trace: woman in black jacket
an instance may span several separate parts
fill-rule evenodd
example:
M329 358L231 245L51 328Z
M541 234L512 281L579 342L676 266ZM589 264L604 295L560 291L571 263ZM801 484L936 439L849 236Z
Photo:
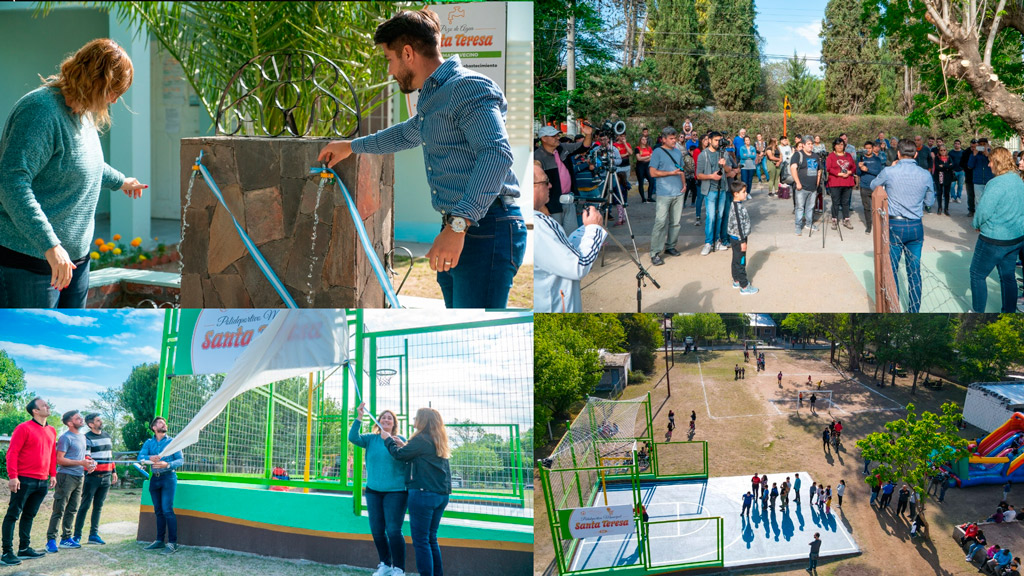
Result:
M451 476L449 462L451 452L445 427L439 412L431 408L422 408L417 411L414 421L415 432L406 444L402 445L386 432L380 432L386 447L395 460L411 463L406 483L411 536L415 554L418 572L424 576L431 576L443 573L441 554L437 538L438 529L451 492Z

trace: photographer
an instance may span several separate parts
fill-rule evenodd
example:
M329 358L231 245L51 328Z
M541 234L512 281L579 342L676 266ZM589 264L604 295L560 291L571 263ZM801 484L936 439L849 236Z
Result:
M621 156L617 148L610 143L611 136L609 132L603 131L598 136L598 145L591 150L591 158L595 159L598 167L598 177L604 183L608 171L617 172L622 160ZM618 226L625 223L625 214L623 204L628 193L628 189L623 188L617 176L611 180L613 188L604 192L610 196L610 205L615 206L617 210L617 215L614 225Z
M562 132L551 126L543 126L539 132L541 144L535 151L535 160L539 161L552 186L552 193L547 202L547 208L552 217L562 225L564 229L570 232L578 228L573 198L578 192L574 169L569 159L572 155L590 148L593 143L593 128L584 123L582 130L584 137L583 143L560 143L559 138Z
M588 206L584 209L583 218L584 226L567 236L562 228L547 212L548 195L551 183L537 161L534 166L535 265L534 282L534 308L536 312L582 312L580 281L588 273L596 260L607 234L601 223L602 217L596 208Z
M705 244L700 255L707 255L716 249L720 251L726 250L726 243L721 237L726 234L726 208L728 200L729 190L727 178L735 176L738 171L730 154L720 149L723 137L720 132L711 132L708 137L708 147L697 157L696 178L701 183L701 191L705 198Z

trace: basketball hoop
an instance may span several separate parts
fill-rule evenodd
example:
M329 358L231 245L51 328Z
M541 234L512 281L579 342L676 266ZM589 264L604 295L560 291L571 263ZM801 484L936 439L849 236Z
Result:
M378 369L376 373L378 385L383 387L384 386L389 386L391 378L397 374L397 370L384 368L385 369Z

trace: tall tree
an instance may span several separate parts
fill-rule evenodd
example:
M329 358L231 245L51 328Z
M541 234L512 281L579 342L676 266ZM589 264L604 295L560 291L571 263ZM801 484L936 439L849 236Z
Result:
M600 380L602 371L597 349L585 333L552 319L538 323L535 328L534 383L535 425L545 428L552 418L567 415L570 407L591 393ZM545 317L577 316L569 314L537 315L538 320Z
M750 109L754 104L754 99L761 92L761 38L758 34L755 22L754 0L719 0L711 4L707 19L706 38L706 62L712 95L719 109L741 111Z
M9 403L14 403L25 390L25 385L24 370L18 367L14 359L9 356L4 350L0 350L0 402Z
M567 42L569 18L574 17L576 63L580 68L592 63L600 67L610 66L614 59L608 36L604 31L605 24L597 5L592 2L565 0L536 0L534 15L534 45L539 48L535 51L534 66L534 93L535 115L543 121L550 119L564 119L570 101L576 94L567 91L566 68ZM577 79L582 79L582 75L578 74Z
M901 351L903 361L908 370L913 371L913 377L911 393L916 395L916 386L920 372L947 366L953 354L953 336L956 331L956 323L945 316L936 314L907 314L909 325L909 329Z
M699 33L700 27L694 0L659 0L653 15L650 52L655 64L656 79L660 83L658 93L658 103L664 105L665 112L675 109L691 109L703 103L708 89L707 72L699 55L703 49Z
M1011 366L1024 364L1024 319L1018 314L1003 314L996 321L982 324L972 316L985 317L985 315L966 315L965 323L974 322L974 330L964 330L958 339L956 346L960 353L953 369L963 383L998 381L1004 379Z
M878 463L867 482L871 483L876 475L880 476L882 482L891 481L911 485L922 499L927 498L925 481L932 475L932 465L955 461L967 455L967 441L959 437L957 423L962 417L961 409L957 404L951 402L941 405L942 414L924 412L918 415L913 404L907 405L907 416L903 419L885 423L886 432L873 432L855 444L861 449L864 458Z
M794 51L794 57L786 61L785 81L782 86L782 95L789 97L794 113L803 114L823 113L825 109L823 82L811 74L806 65L806 58L799 58Z
M879 84L879 62L881 55L878 36L872 32L873 21L865 19L860 0L830 0L827 5L820 35L822 39L822 64L825 69L825 98L830 113L859 115L868 111L874 101Z
M664 344L664 335L659 324L657 314L620 314L619 318L625 331L625 337L628 349L631 354L631 364L634 369L650 374L654 368L656 350Z
M903 56L911 66L929 62L938 67L944 89L942 99L948 92L948 86L963 83L994 117L986 119L986 124L998 133L1024 133L1024 106L1019 89L1024 71L1021 54L1024 41L1024 2L997 0L991 3L969 0L865 0L863 10L880 14L879 28L884 35L902 40Z
M694 343L699 346L710 340L726 336L726 327L720 315L713 313L697 313L695 314L681 314L674 316L672 320L674 332L677 338L684 338L690 336L694 337Z
M143 443L151 434L149 426L155 414L155 404L157 388L157 381L159 377L159 365L155 363L135 366L121 388L120 393L120 402L130 414L131 418L122 429L122 437L127 450L139 450Z

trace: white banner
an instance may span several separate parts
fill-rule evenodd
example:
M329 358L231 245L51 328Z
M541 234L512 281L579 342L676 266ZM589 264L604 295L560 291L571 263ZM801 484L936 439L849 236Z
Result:
M249 390L274 382L320 370L326 370L348 362L348 327L344 311L321 309L279 310L273 320L241 351L228 371L221 386L161 453L163 457L198 442L200 431L218 416L233 398Z
M505 2L472 2L453 4L435 4L428 7L439 16L442 36L440 48L442 55L445 59L458 53L463 66L494 80L502 91L505 92L506 58L506 34L507 8ZM410 115L415 114L419 91L406 95Z
M580 508L573 510L570 516L569 531L574 538L582 539L591 537L621 534L630 534L635 532L635 520L632 505Z
M226 373L249 344L262 332L266 329L278 313L280 309L256 310L224 309L204 309L199 312L192 334L190 346L192 374L215 374Z

